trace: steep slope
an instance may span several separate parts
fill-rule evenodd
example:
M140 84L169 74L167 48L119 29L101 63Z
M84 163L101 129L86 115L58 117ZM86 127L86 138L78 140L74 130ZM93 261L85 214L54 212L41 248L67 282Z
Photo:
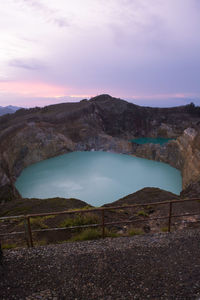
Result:
M13 186L16 178L25 167L31 164L47 158L72 151L81 150L109 150L121 153L144 155L142 156L166 162L182 170L182 175L188 177L187 171L192 179L188 181L184 179L184 187L193 181L193 170L188 170L192 164L185 163L186 159L183 153L186 150L184 146L185 138L179 139L170 143L165 147L161 149L151 149L143 154L133 144L129 142L129 139L142 136L155 137L159 136L166 137L177 137L182 135L185 129L190 127L195 128L196 132L195 141L191 143L190 139L185 142L191 144L191 151L195 157L193 167L197 172L195 170L195 180L199 179L200 168L196 166L196 157L199 157L199 143L195 142L199 133L199 118L200 114L199 109L191 105L172 108L159 108L141 107L120 99L113 98L108 95L102 95L88 100L83 100L78 103L66 103L48 106L43 108L24 109L18 110L15 114L2 116L0 119L0 199L9 200L19 195Z

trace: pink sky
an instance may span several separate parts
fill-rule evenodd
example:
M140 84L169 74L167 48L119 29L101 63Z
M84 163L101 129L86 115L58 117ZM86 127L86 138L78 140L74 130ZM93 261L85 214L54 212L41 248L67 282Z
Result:
M141 104L163 106L184 104L192 100L198 104L200 97L200 86L199 82L200 74L200 37L199 33L200 25L200 4L198 0L77 0L6 0L1 3L0 20L1 45L0 52L0 105L39 106L66 101L77 101L83 98L89 98L99 94L106 93Z

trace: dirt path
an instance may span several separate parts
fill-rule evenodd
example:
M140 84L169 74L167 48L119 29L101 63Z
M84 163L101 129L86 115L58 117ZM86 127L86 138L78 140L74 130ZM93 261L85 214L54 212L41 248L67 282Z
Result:
M159 299L190 300L200 299L200 232L196 230L182 231L169 234L162 234L148 235L126 238L119 238L77 243L71 243L34 248L29 250L25 249L5 252L3 269L0 266L0 299L10 300L11 299L51 299L56 300L63 299L72 300L111 299L115 300L122 299L133 299L144 300L151 299L155 300Z

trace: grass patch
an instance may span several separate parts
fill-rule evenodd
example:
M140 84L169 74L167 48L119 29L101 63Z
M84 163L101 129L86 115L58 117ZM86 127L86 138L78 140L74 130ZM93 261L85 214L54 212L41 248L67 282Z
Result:
M2 249L8 249L6 250L11 249L18 247L17 246L17 244L15 243L7 244L9 243L5 244L2 245Z
M74 211L85 210L93 209L97 208L89 205L87 205L81 208L77 208L71 209L68 209Z
M30 224L39 229L46 229L48 228L47 224L45 224L46 219L47 220L56 217L53 215L49 216L39 217L31 217L30 220Z
M114 210L109 210L116 213L123 213L127 211L124 209L112 209Z
M96 229L92 229L91 228L84 230L80 233L72 237L69 241L75 242L76 241L81 241L92 240L101 238L102 234L100 230Z
M43 239L36 241L33 243L37 246L43 246L47 245L47 240L46 239Z
M128 231L128 235L131 236L140 235L144 234L144 231L141 229L134 228L130 228Z
M149 205L146 207L148 210L153 209L153 206Z
M168 227L162 227L161 230L163 232L168 232Z
M78 241L94 240L99 239L102 237L102 230L100 229L89 228L87 229L86 229L72 237L69 241L73 242ZM105 237L110 237L114 238L115 237L119 237L120 235L112 231L105 229Z
M100 222L100 219L96 215L89 213L86 215L84 215L80 214L73 218L67 218L63 221L60 223L60 227L64 228L65 227L81 226L84 225L96 224Z
M22 206L24 207L18 207L12 208L9 210L2 212L4 213L0 215L2 216L7 216L24 215L28 213L30 208L27 206L28 207Z
M143 210L141 210L137 212L137 216L140 216L147 217L150 215L148 213Z
M122 236L120 234L113 231L107 230L106 228L105 232L105 236L108 237L112 237L113 238Z

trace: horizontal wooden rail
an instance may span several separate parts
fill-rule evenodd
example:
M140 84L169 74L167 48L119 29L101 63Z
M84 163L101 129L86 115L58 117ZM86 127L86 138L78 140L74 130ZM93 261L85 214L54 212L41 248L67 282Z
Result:
M0 217L0 221L8 220L13 219L22 219L26 217L25 215L20 215L16 216L12 216L4 217Z
M0 217L0 222L15 219L24 219L25 230L17 232L1 233L0 237L7 236L25 234L25 236L28 247L33 247L33 242L32 233L53 231L66 230L79 229L93 227L102 227L102 237L105 238L105 226L112 226L122 224L129 224L137 222L141 222L153 221L157 220L168 219L168 232L172 231L171 230L171 219L181 217L196 216L200 215L200 214L196 213L189 213L172 215L172 210L173 204L195 201L200 201L200 198L188 198L186 199L175 200L149 203L139 204L116 206L106 206L98 208L85 209L75 210L69 210L57 212L51 212L35 214L21 215L16 216ZM61 228L52 228L33 230L31 228L30 218L48 216L53 216L67 214L75 214L79 213L84 214L90 212L101 212L102 222L98 224L92 224L76 226L72 226ZM147 218L143 217L141 220L141 217L137 216L136 219L131 220L127 220L112 222L105 222L105 212L114 210L123 209L128 209L140 207L154 206L158 206L161 205L169 205L169 213L167 216L163 216L154 218Z
M74 210L68 210L56 212L52 212L33 214L24 215L12 216L4 217L0 217L0 221L3 220L16 219L20 218L33 217L41 216L56 215L67 214L82 213L87 212L85 213L92 212L100 211L104 210L105 211L114 209L123 209L139 207L148 206L162 205L172 203L179 203L191 201L200 201L200 198L187 198L185 199L177 200L173 200L158 202L151 203L137 204L130 205L112 206L105 206L97 208L86 209Z
M200 201L200 198L186 198L188 199L175 200L150 203L138 204L130 205L112 206L107 206L96 208L87 209L73 210L69 210L56 212L52 212L35 214L29 214L24 216L25 217L32 217L43 216L54 215L69 214L89 212L95 212L104 210L105 211L115 209L123 209L141 207L148 206L163 205L171 203L180 203L190 201ZM22 217L24 217L23 216L19 216ZM4 218L6 218L5 216ZM10 216L9 218L11 218ZM1 217L0 219L1 221Z

